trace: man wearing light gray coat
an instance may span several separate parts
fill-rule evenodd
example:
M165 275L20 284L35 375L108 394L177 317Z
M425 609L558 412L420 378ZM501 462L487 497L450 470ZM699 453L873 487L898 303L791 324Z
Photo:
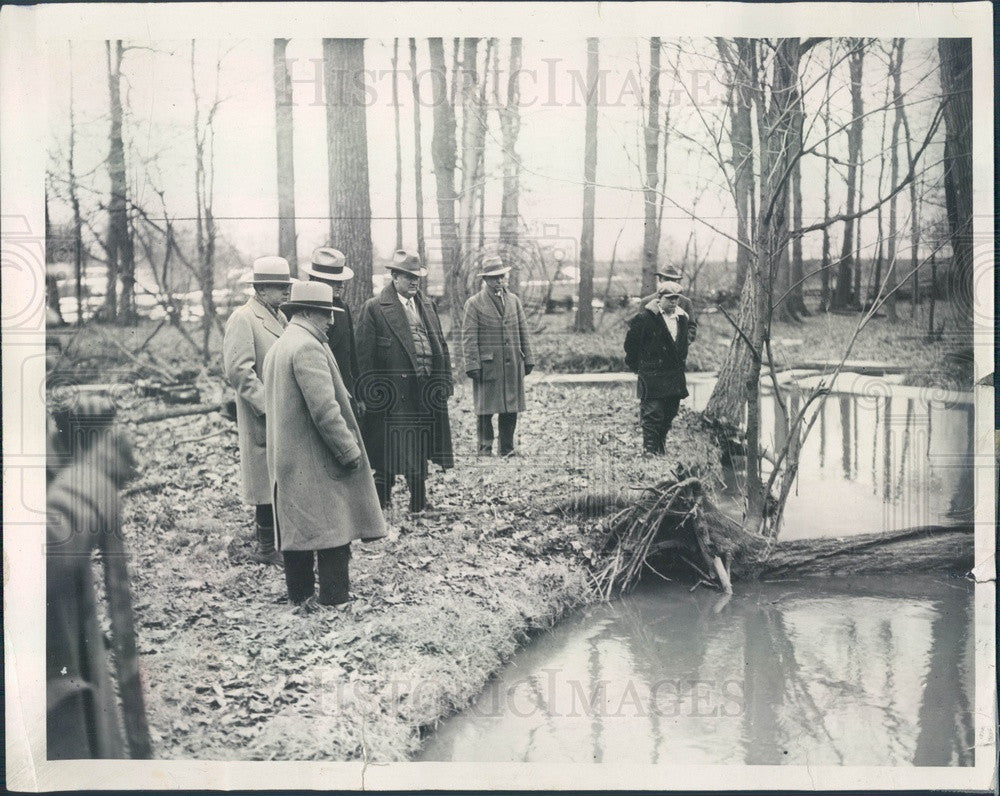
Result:
M348 392L327 342L327 326L333 319L333 290L323 282L300 282L293 285L290 300L281 307L292 319L264 361L264 390L267 413L267 456L275 514L275 541L284 558L286 585L291 602L312 611L316 605L338 605L349 601L349 572L350 544L354 539L371 540L385 536L385 525L369 461ZM319 595L314 599L314 562L318 569Z
M480 272L484 286L479 293L469 298L465 305L463 324L463 350L467 375L472 379L477 423L478 451L480 455L492 455L494 436L492 416L498 414L499 456L514 455L514 434L518 413L525 410L524 377L533 370L533 362L525 314L519 298L507 290L509 268L497 255L485 257Z
M273 547L273 515L265 447L265 414L264 389L261 377L264 357L283 332L287 320L277 307L287 298L291 282L289 264L283 257L269 256L254 260L252 273L242 280L253 284L255 294L246 304L235 310L227 321L223 342L223 361L225 377L236 392L236 403L241 474L244 500L256 509L257 561L281 565L281 559Z

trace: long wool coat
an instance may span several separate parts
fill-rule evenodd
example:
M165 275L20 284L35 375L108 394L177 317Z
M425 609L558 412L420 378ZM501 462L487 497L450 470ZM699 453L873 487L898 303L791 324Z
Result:
M492 296L492 292L485 284L481 291L468 299L465 305L462 337L466 371L481 370L481 378L473 383L475 413L482 415L522 412L525 408L524 376L525 366L533 365L525 314L519 298L508 291L504 291L504 307L502 316Z
M653 301L631 319L625 341L625 361L628 368L638 374L637 394L639 398L683 398L688 396L686 385L685 368L689 341L688 316L679 306L676 311L678 319L677 341L672 338L660 311L657 302Z
M223 361L225 377L236 392L237 421L241 471L244 498L249 505L269 504L271 500L270 482L267 469L264 388L261 376L264 357L281 335L287 322L280 310L275 314L255 295L244 305L233 312L226 324L223 345Z
M346 388L354 396L358 367L353 318L350 307L339 298L335 298L333 302L336 309L333 315L334 322L327 330L328 343L337 363Z
M454 462L447 402L454 390L449 351L436 310L419 291L414 299L428 333L432 354L432 377L420 384L416 376L416 357L411 327L391 281L378 295L367 301L359 314L356 332L359 372L356 397L367 405L363 425L366 443L376 470L386 474L423 473L427 460L449 469Z
M304 319L294 317L264 360L265 403L267 408L267 455L273 497L276 547L281 551L317 550L344 545L355 539L376 539L385 535L385 525L361 434L350 404L350 397L322 332ZM344 466L360 455L360 465L351 471Z

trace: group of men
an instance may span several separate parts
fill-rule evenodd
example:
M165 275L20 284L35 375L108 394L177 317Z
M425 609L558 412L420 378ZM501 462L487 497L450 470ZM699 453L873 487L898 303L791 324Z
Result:
M325 247L314 250L310 263L299 270L303 280L292 280L288 262L281 257L258 257L247 279L255 293L227 322L223 346L224 371L235 392L244 499L256 509L257 559L283 565L289 600L310 610L318 605L340 605L349 601L350 542L380 539L386 532L383 510L388 507L397 475L403 475L409 488L409 509L415 513L432 510L425 489L429 463L448 469L455 464L447 404L454 391L451 357L436 309L418 287L427 273L417 254L401 248L388 266L390 281L363 305L356 323L341 293L354 274L340 251ZM494 436L492 415L498 415L499 455L513 456L517 413L524 410L524 377L533 367L525 313L518 297L506 289L510 267L493 255L482 262L483 289L467 301L462 328L467 375L473 380L480 455L492 455Z

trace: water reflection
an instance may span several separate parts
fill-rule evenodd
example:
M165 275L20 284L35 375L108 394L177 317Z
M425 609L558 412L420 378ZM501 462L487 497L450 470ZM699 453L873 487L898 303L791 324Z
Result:
M971 588L966 582L919 576L902 583L870 578L854 578L810 584L747 584L720 613L715 610L720 595L703 590L693 594L673 583L643 588L629 598L585 611L532 643L467 712L445 723L419 756L423 760L888 765L973 765Z
M971 521L973 502L972 438L974 414L971 406L956 406L909 397L838 394L824 401L818 420L803 445L798 478L786 506L782 535L786 539L845 535ZM788 437L788 425L777 402L767 394L763 397L761 441L768 450L779 451ZM728 498L737 506L742 476L728 473ZM798 412L801 396L794 392L788 394L789 413Z

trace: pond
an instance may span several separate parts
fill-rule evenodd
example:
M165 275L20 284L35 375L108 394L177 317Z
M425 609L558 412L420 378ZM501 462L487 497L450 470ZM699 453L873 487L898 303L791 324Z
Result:
M611 762L822 765L973 766L973 585L965 580L931 576L823 579L739 584L733 598L675 583L647 582L627 597L578 612L528 645L466 711L443 723L416 759L426 761ZM804 447L798 483L787 506L782 538L832 536L972 521L972 404L931 400L912 389L891 387L876 395L836 394L829 397ZM782 432L772 396L764 396L762 440L772 451ZM730 472L726 489L734 503L739 477ZM691 391L695 409L710 388Z

